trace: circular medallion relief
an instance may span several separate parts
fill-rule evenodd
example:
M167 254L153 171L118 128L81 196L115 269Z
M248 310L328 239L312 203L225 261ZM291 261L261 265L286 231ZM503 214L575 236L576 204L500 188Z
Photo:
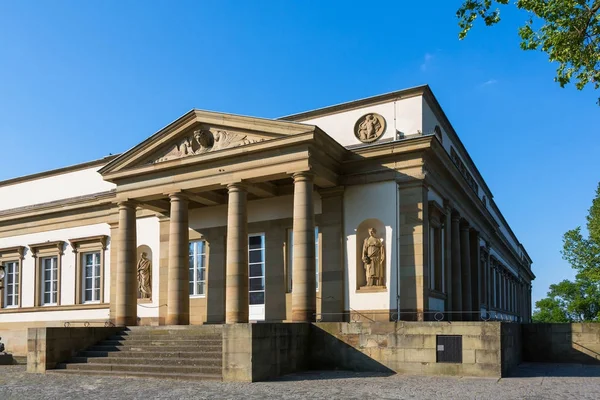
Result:
M356 121L354 128L354 133L358 140L364 143L371 143L379 139L385 131L386 125L385 119L380 115L376 113L370 113L364 115Z

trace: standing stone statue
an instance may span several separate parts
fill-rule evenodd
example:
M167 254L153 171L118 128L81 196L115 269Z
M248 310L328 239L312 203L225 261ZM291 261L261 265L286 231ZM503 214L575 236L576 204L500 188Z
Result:
M385 251L382 239L378 238L376 235L377 232L375 228L371 228L368 230L369 236L364 240L362 254L362 260L364 264L364 268L366 273L366 286L384 286L385 260Z
M138 298L151 298L152 291L151 286L151 260L147 258L147 252L142 252L137 266L138 288Z

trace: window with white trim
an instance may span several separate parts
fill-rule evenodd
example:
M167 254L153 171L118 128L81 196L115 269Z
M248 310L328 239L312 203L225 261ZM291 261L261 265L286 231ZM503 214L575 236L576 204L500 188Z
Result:
M19 264L15 261L11 262L6 262L3 264L5 273L4 282L4 292L5 296L4 301L4 307L19 307Z
M287 291L292 292L293 271L293 229L288 229L287 248L287 267ZM315 226L315 263L316 285L316 291L319 291L319 272L320 268L319 247L319 228Z
M82 253L83 275L83 280L82 284L83 292L83 302L100 302L101 270L101 263L100 252Z
M198 241L193 241L189 243L189 292L190 296L206 296L206 243L203 239Z
M248 249L249 295L249 305L260 305L265 304L265 234L253 234L248 236Z
M46 257L41 259L42 272L41 289L41 294L42 296L41 301L42 305L57 305L58 289L58 266L57 257Z

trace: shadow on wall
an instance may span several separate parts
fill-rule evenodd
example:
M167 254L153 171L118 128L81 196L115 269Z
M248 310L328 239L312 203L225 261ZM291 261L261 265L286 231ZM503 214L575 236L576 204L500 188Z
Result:
M346 336L351 344L346 343L333 335L313 324L311 330L311 349L310 370L335 370L339 369L353 371L368 372L373 373L380 377L382 373L386 376L396 374L394 371L365 354L358 350L359 344L359 334ZM354 339L355 343L350 342Z
M522 324L523 362L550 363L572 363L600 365L600 323L547 324L543 323Z

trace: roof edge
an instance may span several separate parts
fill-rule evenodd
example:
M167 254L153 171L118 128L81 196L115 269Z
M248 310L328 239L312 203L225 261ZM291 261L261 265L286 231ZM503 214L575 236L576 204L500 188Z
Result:
M425 84L409 88L395 91L351 101L303 112L280 117L275 119L280 120L294 122L301 122L304 120L337 112L344 110L352 109L362 107L366 105L388 101L392 99L396 99L406 97L412 97L425 94L423 93L431 93L431 90L428 84Z
M0 187L13 185L25 182L67 173L89 168L95 166L103 165L107 164L119 156L120 154L111 155L98 159L55 169L35 173L31 174L8 179L0 182Z

